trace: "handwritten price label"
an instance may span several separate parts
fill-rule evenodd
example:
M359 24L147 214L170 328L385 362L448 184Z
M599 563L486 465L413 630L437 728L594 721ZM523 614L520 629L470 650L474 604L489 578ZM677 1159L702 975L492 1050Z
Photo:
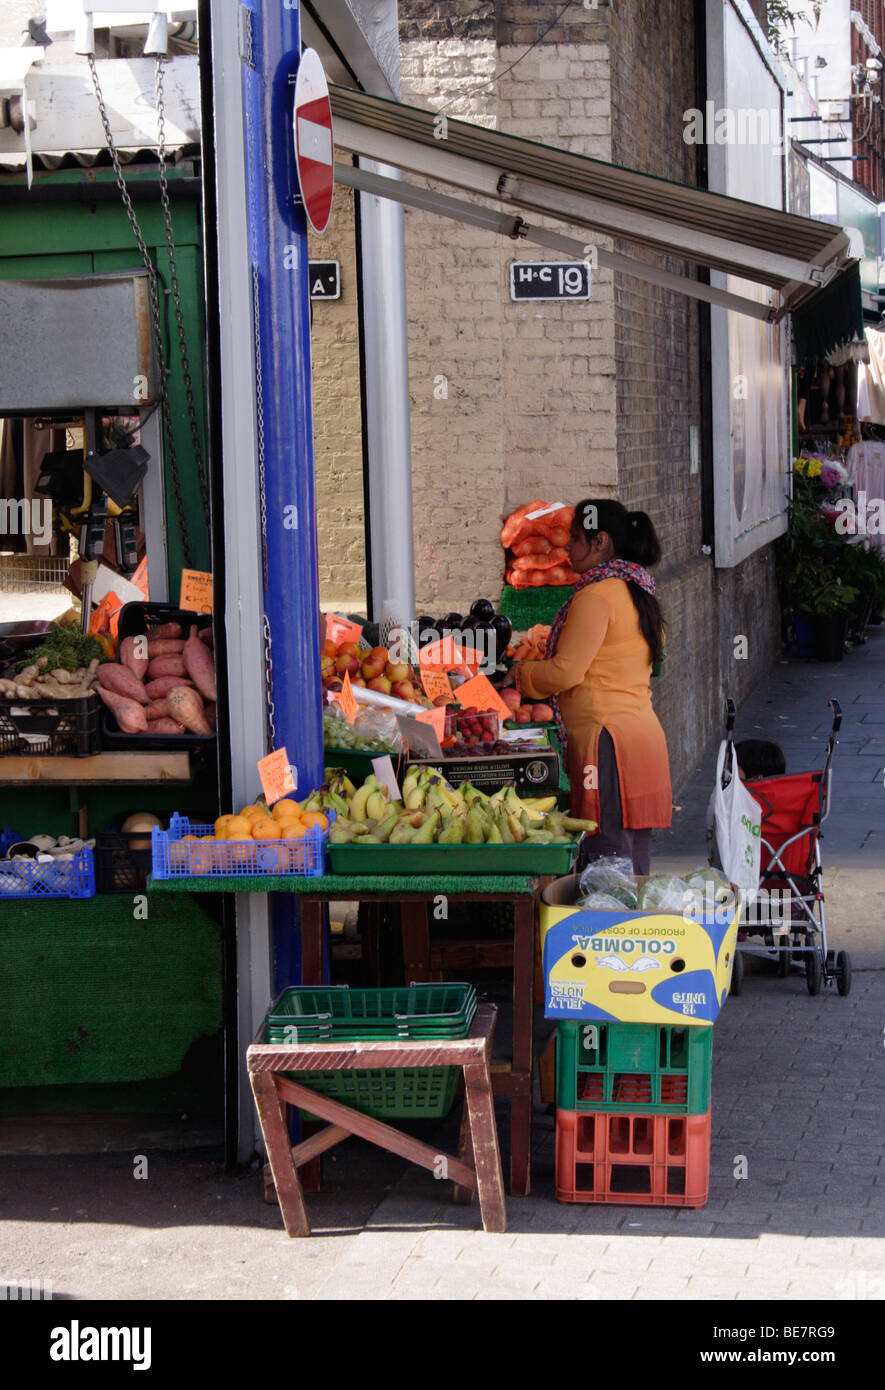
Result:
M425 693L430 700L434 701L440 696L444 696L448 702L454 701L454 695L451 684L446 674L422 669L420 674L422 683Z
M360 624L334 614L326 614L326 639L338 646L345 642L359 643L362 635L362 629Z
M360 710L354 695L349 674L345 671L341 692L333 692L333 697L340 707L348 723L353 724Z
M511 718L511 711L485 676L479 675L465 682L458 688L458 700L464 708L474 707L479 711L491 710L496 712L505 720Z
M274 751L258 761L257 767L266 801L271 806L288 794L296 790L296 786L285 747Z
M182 610L206 614L211 614L213 605L212 588L212 577L211 573L182 569L179 606Z
M436 734L437 738L441 744L445 734L445 727L446 711L444 707L438 707L431 710L424 710L416 714L417 721L430 726Z

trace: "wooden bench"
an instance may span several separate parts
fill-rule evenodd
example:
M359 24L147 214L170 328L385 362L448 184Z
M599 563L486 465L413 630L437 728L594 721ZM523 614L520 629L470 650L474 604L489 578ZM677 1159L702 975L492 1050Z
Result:
M460 1040L394 1040L383 1042L263 1043L264 1027L247 1051L247 1065L276 1194L288 1236L309 1236L310 1228L298 1169L349 1136L357 1135L455 1182L454 1200L469 1202L477 1191L484 1230L502 1233L506 1228L505 1197L495 1117L490 1062L496 1010L491 1004L479 1004L468 1038ZM463 1069L465 1098L457 1157L445 1154L380 1120L288 1079L290 1071L403 1068L415 1066L457 1066ZM292 1148L287 1123L287 1102L328 1122L324 1128Z

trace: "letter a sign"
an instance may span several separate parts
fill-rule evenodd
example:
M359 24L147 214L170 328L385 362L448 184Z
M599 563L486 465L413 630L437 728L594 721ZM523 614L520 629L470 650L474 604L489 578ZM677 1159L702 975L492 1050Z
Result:
M326 229L330 215L334 184L332 117L327 82L319 56L313 49L305 49L298 67L295 90L293 128L296 164L301 196L308 220L315 231L321 233Z

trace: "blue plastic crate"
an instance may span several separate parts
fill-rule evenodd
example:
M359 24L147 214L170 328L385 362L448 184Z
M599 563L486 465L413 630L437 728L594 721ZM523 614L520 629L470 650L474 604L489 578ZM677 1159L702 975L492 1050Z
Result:
M205 877L249 877L287 874L316 877L325 873L325 848L329 832L313 826L298 840L214 841L204 845L199 843L201 837L214 835L214 825L190 822L189 818L173 813L168 830L152 829L152 876L158 880ZM335 811L324 812L331 823L335 818ZM196 836L195 840L184 840L188 836Z
M93 897L96 892L93 852L90 848L84 848L76 852L72 860L57 860L41 863L33 859L0 860L0 900L30 900L48 898L64 898L79 899Z
M22 839L22 836L17 831L5 828L0 831L0 858L5 857L10 847Z

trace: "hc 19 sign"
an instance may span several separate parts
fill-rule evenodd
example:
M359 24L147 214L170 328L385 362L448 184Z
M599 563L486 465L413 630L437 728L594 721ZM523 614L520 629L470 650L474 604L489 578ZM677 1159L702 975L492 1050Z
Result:
M589 300L591 296L590 266L588 262L557 261L553 262L512 262L510 266L510 291L512 300Z

